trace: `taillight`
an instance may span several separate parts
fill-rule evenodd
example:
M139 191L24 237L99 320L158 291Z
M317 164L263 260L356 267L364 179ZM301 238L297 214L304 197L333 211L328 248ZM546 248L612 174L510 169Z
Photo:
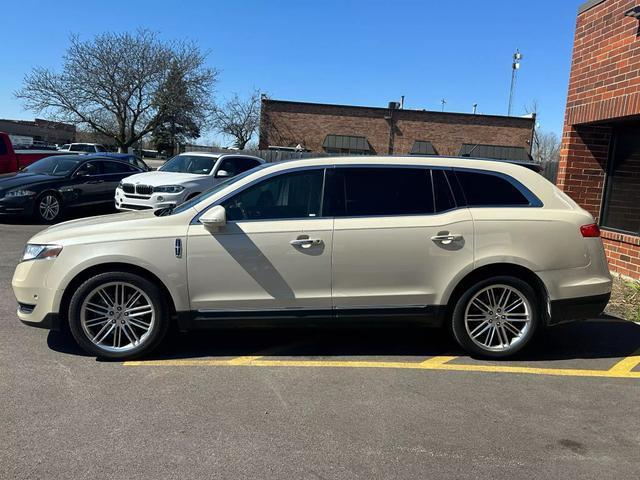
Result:
M580 228L581 233L583 237L587 238L594 237L600 237L600 230L597 224L593 223L594 224L582 225Z

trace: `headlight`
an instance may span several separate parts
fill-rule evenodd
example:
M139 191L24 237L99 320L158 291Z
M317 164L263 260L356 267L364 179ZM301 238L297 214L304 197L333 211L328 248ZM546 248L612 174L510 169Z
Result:
M24 189L15 189L17 190L13 190L6 192L6 197L17 197L32 196L36 194L34 191L32 191Z
M22 261L37 259L47 259L56 258L62 250L63 247L59 245L28 244L27 244L25 247L22 258Z
M123 183L124 182L120 181L117 187L118 189L122 189L123 187Z
M156 192L173 193L177 193L182 192L185 188L185 187L178 185L168 185L164 186L157 186L153 187L154 194Z

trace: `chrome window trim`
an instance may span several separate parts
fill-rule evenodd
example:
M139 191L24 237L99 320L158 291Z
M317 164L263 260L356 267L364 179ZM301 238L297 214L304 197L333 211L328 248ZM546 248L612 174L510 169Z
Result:
M274 219L261 219L232 221L228 223L248 222L283 221L337 218L343 219L350 218L378 218L401 217L434 216L460 209L483 208L540 208L545 205L538 197L519 181L507 174L479 168L453 167L444 165L378 164L331 164L329 165L318 165L292 168L266 174L225 195L205 208L192 218L189 225L202 225L199 221L200 216L213 207L220 204L234 195L262 181L279 175L309 170L325 169L324 173L320 215L313 217L309 217ZM530 203L526 205L513 205L505 204L467 206L465 198L465 205L458 205L455 193L451 187L456 207L443 211L429 213L386 215L368 215L331 217L322 215L324 206L324 196L326 188L326 170L345 168L400 168L457 171L466 171L476 173L487 174L503 178L516 188Z

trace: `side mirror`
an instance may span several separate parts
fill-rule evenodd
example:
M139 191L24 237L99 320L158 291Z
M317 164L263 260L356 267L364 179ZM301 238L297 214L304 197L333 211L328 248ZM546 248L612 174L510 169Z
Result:
M216 205L207 211L201 216L199 220L207 230L213 229L224 226L226 223L226 212L224 207L220 205Z
M78 177L86 177L90 176L90 174L88 170L81 170L77 172L76 172L75 176Z
M215 178L227 178L231 176L229 172L225 170L218 170L215 176Z

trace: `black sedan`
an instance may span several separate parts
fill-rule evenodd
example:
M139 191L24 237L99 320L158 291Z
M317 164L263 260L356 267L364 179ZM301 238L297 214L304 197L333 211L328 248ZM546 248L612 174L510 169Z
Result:
M0 215L32 215L37 220L44 223L53 223L59 220L67 208L74 207L107 204L113 204L116 187L123 178L143 171L140 167L120 160L97 154L95 155L62 155L47 157L37 161L16 173L0 175Z

